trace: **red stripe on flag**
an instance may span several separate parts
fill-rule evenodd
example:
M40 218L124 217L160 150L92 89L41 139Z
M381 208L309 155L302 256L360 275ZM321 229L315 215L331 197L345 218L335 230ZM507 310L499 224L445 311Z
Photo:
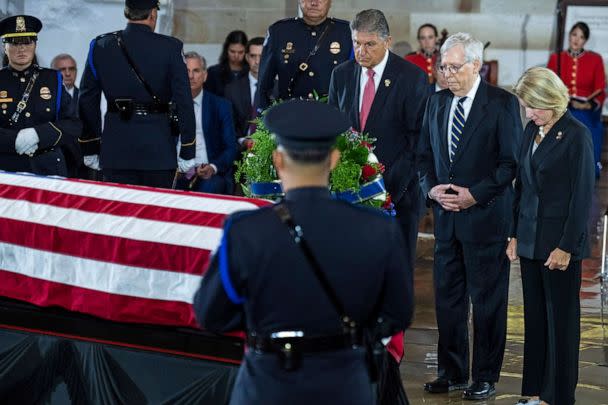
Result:
M208 250L162 243L142 241L71 230L45 225L9 219L0 218L0 241L39 250L72 256L130 266L164 270L199 275L203 273L210 254Z
M168 222L222 228L225 215L221 214L177 208L171 208L102 199L76 195L18 186L6 186L0 188L0 197L5 198L55 206L70 209L74 209L94 213L98 213Z
M58 306L72 311L89 314L113 321L165 325L171 326L198 327L196 322L191 304L174 301L168 301L134 297L108 293L37 279L6 271L0 269L0 295L11 298L28 302L40 306Z

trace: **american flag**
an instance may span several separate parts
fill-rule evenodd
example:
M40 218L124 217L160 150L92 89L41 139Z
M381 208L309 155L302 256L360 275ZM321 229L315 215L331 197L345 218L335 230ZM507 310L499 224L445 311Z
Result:
M0 295L42 306L56 306L114 321L179 326L197 326L191 305L193 296L199 285L208 259L220 242L224 217L234 211L255 209L269 203L259 200L66 179L0 172Z

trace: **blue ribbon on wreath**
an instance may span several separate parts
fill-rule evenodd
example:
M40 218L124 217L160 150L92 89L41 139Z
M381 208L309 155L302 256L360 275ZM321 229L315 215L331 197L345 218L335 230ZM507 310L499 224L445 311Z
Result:
M334 194L337 199L349 202L350 203L359 203L375 197L387 192L386 191L384 181L382 177L379 177L374 180L363 185L360 188L357 192L350 191L340 192Z
M255 197L275 195L282 195L283 193L282 184L279 182L255 182L250 184L250 190L251 194Z

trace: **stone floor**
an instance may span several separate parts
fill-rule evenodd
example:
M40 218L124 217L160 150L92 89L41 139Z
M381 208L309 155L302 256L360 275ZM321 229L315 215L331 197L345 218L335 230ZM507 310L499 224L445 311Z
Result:
M508 318L508 332L505 356L502 371L495 398L485 401L462 401L460 391L449 394L429 394L423 391L423 383L435 379L437 329L434 310L434 298L432 284L432 236L420 235L415 277L416 310L414 324L406 333L405 359L401 366L401 374L411 404L514 404L519 398L521 380L523 349L523 304L519 263L513 264L511 269ZM603 215L608 205L608 174L605 170L602 179L598 181L593 198L592 218L590 220L592 247L592 257L583 262L583 277L581 293L581 338L578 387L576 392L577 404L590 405L608 405L608 283L605 279L602 288L601 269L603 222ZM429 228L430 221L422 220L421 231L432 232Z

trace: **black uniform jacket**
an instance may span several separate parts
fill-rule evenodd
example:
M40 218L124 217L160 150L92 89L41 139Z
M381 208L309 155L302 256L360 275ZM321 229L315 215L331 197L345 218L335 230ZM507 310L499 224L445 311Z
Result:
M260 108L267 108L270 104L270 98L273 92L275 78L278 74L278 98L284 100L291 98L311 98L314 90L319 96L327 95L332 71L336 66L352 57L353 53L351 34L347 21L331 18L316 26L308 26L303 19L297 17L280 20L269 27L261 58L259 73L259 84ZM294 81L291 96L288 92L289 81L294 77ZM309 56L318 44L318 48L310 58ZM303 63L307 65L304 70L299 70Z
M101 129L100 97L102 90L109 104L117 99L126 98L138 103L152 104L153 99L131 69L113 34L104 34L91 42L88 58L81 82L79 103L80 115L84 125L84 133L80 140L84 155L100 154L101 166L108 169L147 170L171 170L177 168L176 138L171 132L168 115L164 113L141 115L133 114L130 120L122 120L117 112L108 112L105 116L103 135ZM192 159L195 155L195 122L192 98L187 71L182 51L183 44L175 38L154 33L146 25L129 23L122 33L124 43L139 72L163 104L174 102L177 107L182 145L180 155L184 159Z
M515 196L512 236L517 238L517 253L524 258L546 260L553 249L558 248L572 254L573 260L581 259L589 255L588 235L587 225L595 180L594 163L591 135L587 127L573 117L570 112L566 112L554 125L532 155L532 146L539 128L531 120L526 127L520 154L520 164L515 185Z
M0 169L10 171L22 171L45 175L68 175L68 166L73 170L79 163L81 158L79 148L76 141L82 130L82 125L64 92L61 72L32 65L27 69L20 72L7 67L0 71ZM18 155L15 149L15 142L18 132L25 128L35 128L39 138L38 148L34 156ZM32 76L36 70L39 74L27 100L27 105L20 115L16 124L11 124L10 119L15 111ZM65 163L67 157L69 164Z
M276 331L303 330L306 336L333 335L341 333L339 315L316 278L312 268L284 225L272 208L267 207L253 212L236 214L229 218L224 229L224 239L210 266L194 299L195 312L201 325L212 331L246 330L264 336ZM332 199L326 188L301 188L288 191L286 200L294 222L302 227L306 239L347 313L360 324L367 327L381 316L390 326L389 333L404 329L409 325L413 311L411 271L403 252L404 241L396 220L381 213ZM364 352L350 349L307 355L300 369L294 372L284 372L275 354L248 352L237 378L232 403L288 403L316 403L319 397L326 403L354 404L373 403Z

